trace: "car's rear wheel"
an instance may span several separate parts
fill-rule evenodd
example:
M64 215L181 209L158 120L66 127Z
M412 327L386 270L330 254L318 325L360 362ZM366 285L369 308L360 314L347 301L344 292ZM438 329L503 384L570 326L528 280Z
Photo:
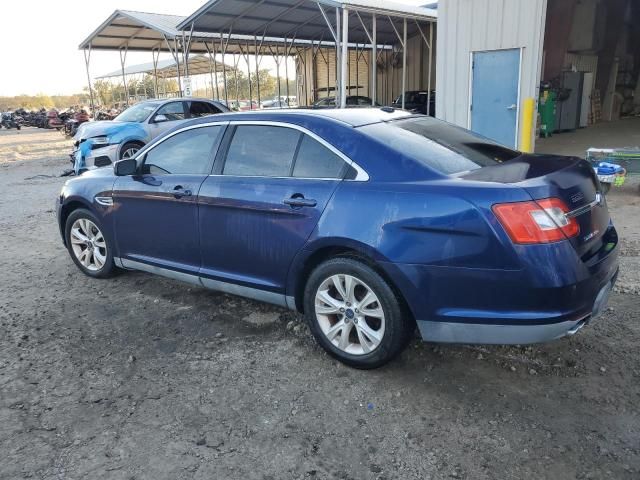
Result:
M114 272L114 268L112 249L99 221L95 215L86 209L77 209L72 212L66 220L65 231L67 248L73 260L83 273L89 276L97 278L104 278L109 276Z
M330 354L344 363L354 367L366 369L379 367L389 361L402 351L410 338L415 324L407 314L392 288L375 270L365 263L353 258L343 257L330 260L318 266L309 277L305 290L304 301L305 314L311 330L318 342Z
M137 153L143 146L140 142L128 142L122 146L119 157L122 161L122 159L130 158L134 157Z

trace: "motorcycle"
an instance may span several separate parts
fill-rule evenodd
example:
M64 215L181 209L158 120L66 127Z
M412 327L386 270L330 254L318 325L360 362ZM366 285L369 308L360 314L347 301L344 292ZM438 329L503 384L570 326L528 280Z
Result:
M17 120L13 113L4 113L1 115L0 126L5 128L9 130L9 129L16 128L17 130L21 130L21 125Z
M113 120L120 112L116 109L112 109L110 110L101 110L96 113L96 118L94 118L98 121Z
M79 126L83 123L87 122L91 119L88 113L85 109L81 109L73 115L73 117L65 121L64 126L64 132L65 136L70 137L75 136Z
M58 111L53 109L46 113L46 124L45 128L50 129L56 129L61 130L64 126L64 120L60 118Z

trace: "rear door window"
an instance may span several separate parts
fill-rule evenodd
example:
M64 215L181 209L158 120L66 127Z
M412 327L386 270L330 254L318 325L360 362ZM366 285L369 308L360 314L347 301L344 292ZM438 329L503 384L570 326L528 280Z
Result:
M457 174L474 170L487 166L496 165L519 156L520 153L467 130L431 117L417 117L408 119L380 123L361 127L363 131L394 149L398 150L437 171L444 174Z
M293 160L296 153L301 134L298 130L284 127L261 125L240 125L236 129L230 144L223 170L223 175L250 176L283 177L290 176Z
M304 134L298 150L293 171L293 176L301 178L312 178L335 179L342 178L347 165L344 160L319 142L308 135Z
M212 104L206 102L196 101L189 101L189 113L191 118L195 118L221 113L219 109Z

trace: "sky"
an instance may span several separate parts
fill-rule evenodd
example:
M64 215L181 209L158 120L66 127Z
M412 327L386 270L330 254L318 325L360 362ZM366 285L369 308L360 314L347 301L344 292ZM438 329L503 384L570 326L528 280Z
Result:
M99 0L62 0L58 1L40 0L10 0L1 2L0 7L1 28L3 41L0 47L0 96L12 96L22 94L32 95L42 93L51 95L79 93L87 84L85 65L82 51L77 46L117 9L170 14L187 16L204 4L206 0ZM91 55L90 72L92 77L120 69L119 52L93 51ZM130 52L127 56L127 65L151 62L151 53ZM394 0L398 2L416 5L429 3L425 0Z

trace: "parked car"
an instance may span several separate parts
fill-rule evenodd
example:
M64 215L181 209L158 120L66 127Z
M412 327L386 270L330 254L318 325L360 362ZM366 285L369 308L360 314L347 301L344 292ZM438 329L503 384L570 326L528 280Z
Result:
M261 103L261 107L266 109L271 108L294 108L298 106L297 97L293 96L282 96L267 100L266 100Z
M226 114L186 122L111 168L96 169L65 183L56 210L63 241L79 270L92 277L109 277L117 268L141 270L303 311L313 334L330 355L360 369L380 366L398 354L411 339L416 325L425 341L496 344L522 344L547 341L576 333L604 308L618 272L618 238L593 169L581 158L522 154L434 118L395 110L393 109L283 110Z
M101 121L82 123L74 137L74 149L70 157L77 175L91 166L103 166L108 165L120 159L128 158L136 154L138 150L155 138L173 128L179 122L186 119L196 118L230 111L227 107L218 102L204 99L188 98L144 101L130 107L117 116L113 121Z
M348 108L354 108L358 107L363 108L372 107L372 99L368 97L364 96L348 96L346 100L346 104ZM326 97L318 100L312 106L313 109L336 108L336 99L335 95L330 97ZM381 106L376 101L375 106Z
M404 109L413 113L429 114L431 116L435 116L435 91L432 89L430 97L428 91L411 91L405 92L405 104ZM392 107L397 108L402 108L402 95L398 96L392 104ZM427 112L427 105L430 104L429 112Z

